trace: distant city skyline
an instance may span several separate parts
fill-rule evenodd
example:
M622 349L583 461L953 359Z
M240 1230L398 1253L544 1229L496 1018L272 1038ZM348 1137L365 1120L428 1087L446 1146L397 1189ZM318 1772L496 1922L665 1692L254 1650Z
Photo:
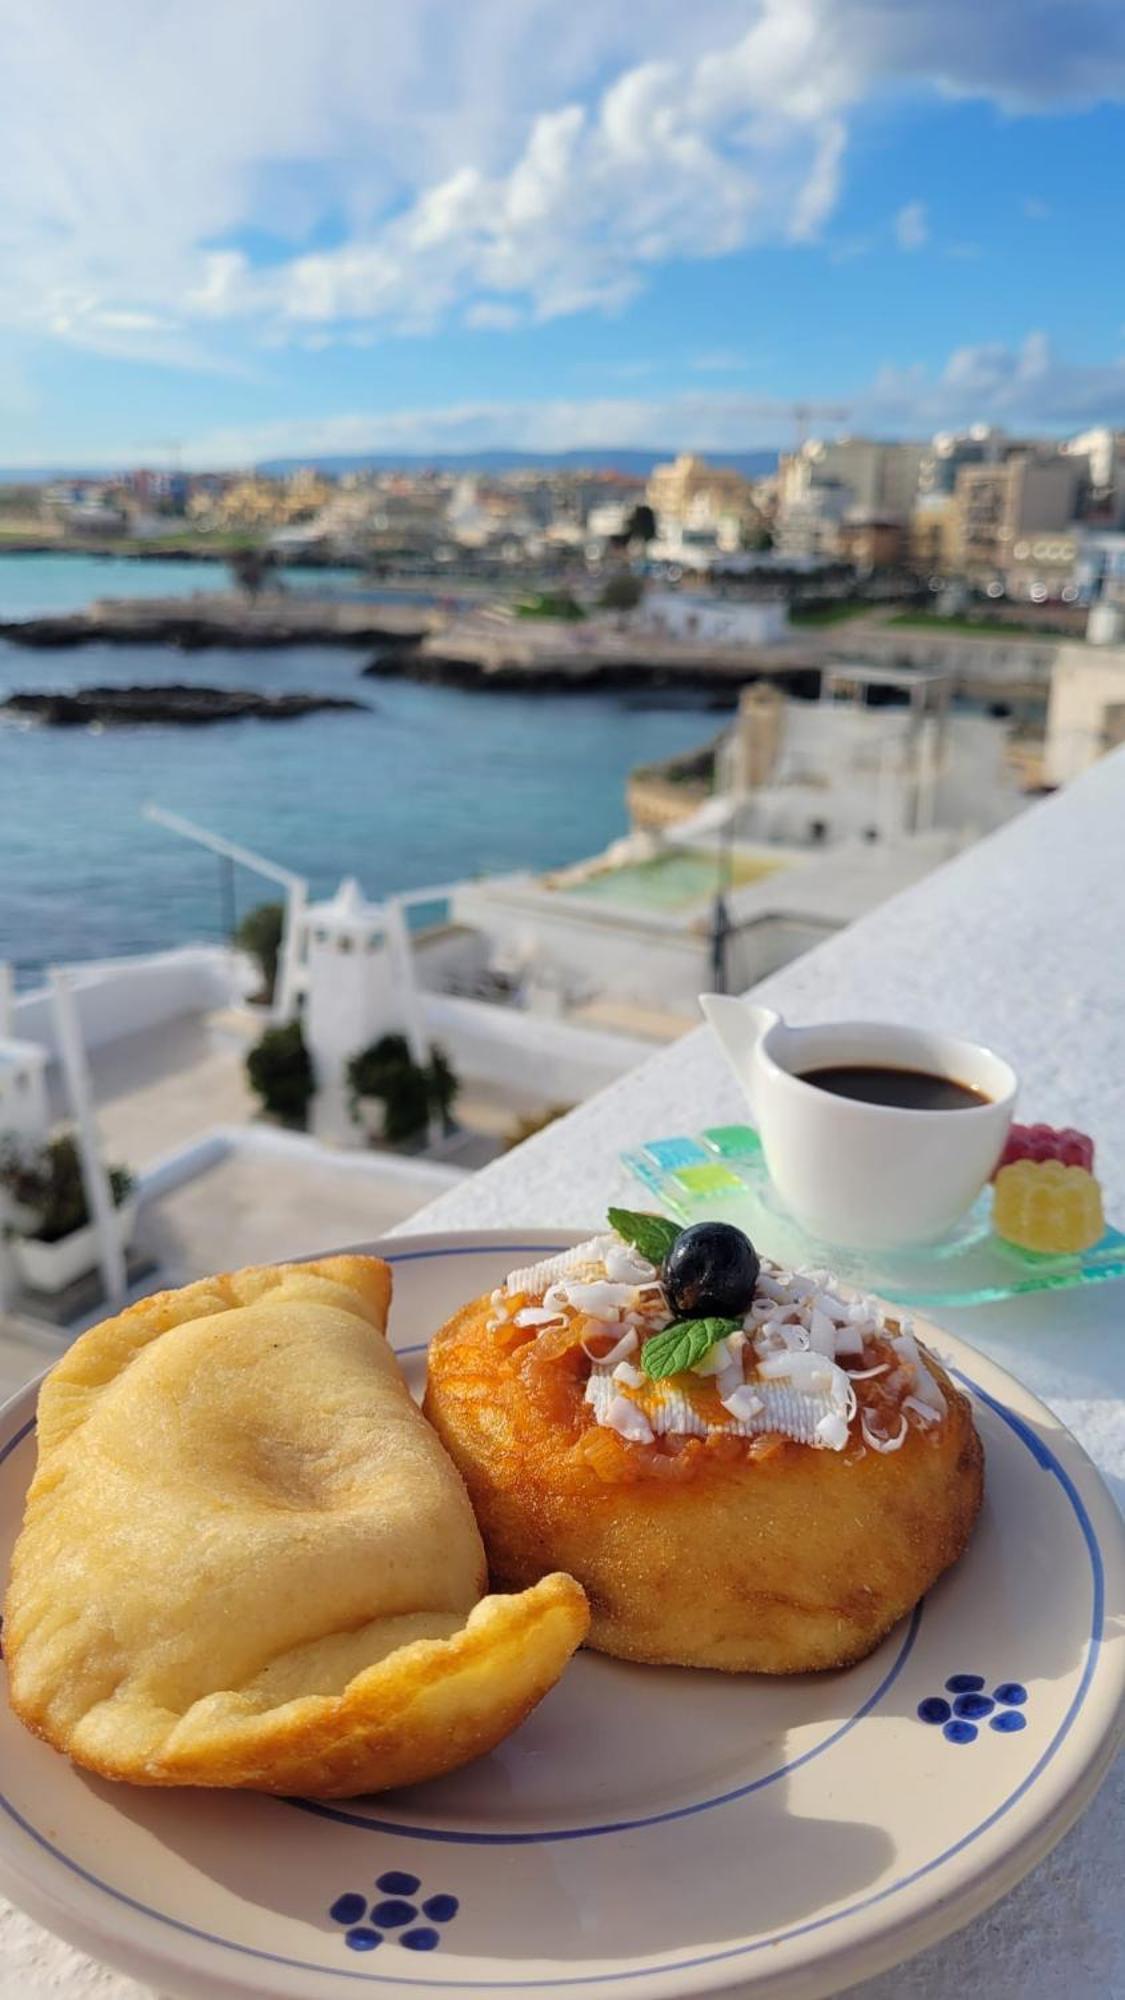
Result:
M139 0L40 16L2 0L4 147L0 171L0 462L6 466L230 465L323 454L786 449L794 434L793 403L811 404L810 429L918 437L977 420L1062 436L1101 422L1125 427L1125 300L1114 160L1125 137L1125 10L1088 0L874 0L646 1L625 16L587 0L484 0L469 10L445 0L404 8L373 0L246 0L156 10ZM818 424L818 405L848 412Z

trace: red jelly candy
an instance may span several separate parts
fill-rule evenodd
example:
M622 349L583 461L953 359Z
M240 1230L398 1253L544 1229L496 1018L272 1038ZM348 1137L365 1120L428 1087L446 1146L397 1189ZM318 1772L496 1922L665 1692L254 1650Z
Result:
M1058 1133L1058 1150L1056 1156L1066 1165L1077 1165L1092 1173L1094 1161L1094 1141L1088 1136L1073 1128L1063 1128Z
M1089 1173L1093 1173L1094 1143L1089 1136L1073 1128L1054 1128L1042 1122L1032 1125L1013 1124L1010 1128L1004 1151L995 1171L1022 1160L1041 1163L1047 1160L1057 1160L1067 1166L1079 1166Z

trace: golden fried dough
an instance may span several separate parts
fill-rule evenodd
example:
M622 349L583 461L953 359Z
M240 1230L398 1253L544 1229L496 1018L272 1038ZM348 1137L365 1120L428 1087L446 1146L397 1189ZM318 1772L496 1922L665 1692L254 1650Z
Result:
M390 1293L390 1269L376 1258L341 1256L299 1266L241 1271L147 1300L84 1335L46 1377L38 1402L38 1457L4 1611L10 1702L27 1727L102 1776L144 1784L226 1786L341 1797L429 1778L494 1747L555 1683L589 1622L582 1592L569 1577L547 1576L522 1596L485 1598L485 1557L463 1484L412 1399L383 1333Z
M583 1355L539 1361L532 1344L512 1347L510 1329L490 1327L488 1300L464 1307L438 1334L430 1349L426 1411L467 1483L496 1583L518 1589L558 1567L580 1580L593 1614L589 1642L596 1650L638 1661L779 1674L847 1665L864 1657L963 1551L981 1503L984 1461L968 1403L929 1354L926 1359L948 1405L944 1421L930 1432L912 1428L898 1452L820 1450L785 1440L693 1444L679 1460L596 1427L582 1398Z

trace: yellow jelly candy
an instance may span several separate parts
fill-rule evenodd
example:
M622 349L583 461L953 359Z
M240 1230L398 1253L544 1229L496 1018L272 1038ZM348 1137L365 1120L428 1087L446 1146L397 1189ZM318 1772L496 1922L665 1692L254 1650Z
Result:
M1100 1240L1105 1228L1100 1188L1092 1174L1079 1166L1068 1166L1056 1159L1037 1161L1023 1159L1002 1168L996 1175L992 1221L996 1234L1017 1246L1039 1252L1063 1253L1087 1250Z

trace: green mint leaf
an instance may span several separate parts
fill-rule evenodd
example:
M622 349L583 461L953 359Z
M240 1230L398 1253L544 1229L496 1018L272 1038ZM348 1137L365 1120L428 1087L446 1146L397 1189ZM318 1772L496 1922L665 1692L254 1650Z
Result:
M681 1227L666 1217L655 1213L637 1212L611 1206L608 1211L608 1223L616 1233L638 1250L641 1256L658 1267L681 1233Z
M717 1317L681 1320L650 1337L644 1344L640 1356L641 1369L653 1380L660 1380L690 1369L719 1341L737 1329L742 1324L739 1320Z

